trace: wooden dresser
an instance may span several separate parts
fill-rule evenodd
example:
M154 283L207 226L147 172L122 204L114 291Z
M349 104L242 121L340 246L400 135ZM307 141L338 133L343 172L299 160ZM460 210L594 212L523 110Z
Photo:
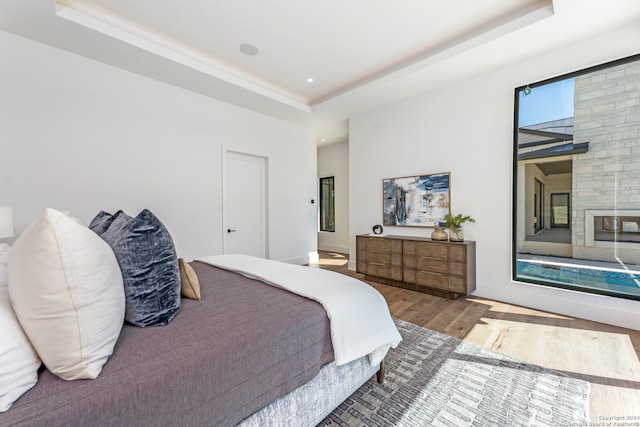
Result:
M356 271L365 274L365 279L416 291L454 298L463 295L468 295L476 289L475 273L475 242L471 241L457 242L437 241L426 238L399 236L391 236L379 237L367 235L357 235L356 240Z

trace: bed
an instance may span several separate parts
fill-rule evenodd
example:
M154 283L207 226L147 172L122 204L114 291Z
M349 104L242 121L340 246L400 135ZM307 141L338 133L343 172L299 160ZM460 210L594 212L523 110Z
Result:
M315 425L380 369L379 360L372 364L368 355L337 364L332 339L332 325L323 304L240 273L198 261L190 262L200 282L202 299L198 301L183 298L180 311L167 326L142 328L125 324L111 356L97 379L65 381L45 370L39 373L38 384L16 401L10 410L0 415L0 425L23 426L98 426L102 425L191 426L207 425L230 426L240 424L245 426L284 425Z

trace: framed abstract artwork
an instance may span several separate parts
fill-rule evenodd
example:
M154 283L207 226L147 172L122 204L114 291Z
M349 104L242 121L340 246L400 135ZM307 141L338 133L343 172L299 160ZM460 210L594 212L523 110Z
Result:
M450 172L425 175L383 179L383 225L400 226L435 227L439 222L444 221L444 216L450 212Z

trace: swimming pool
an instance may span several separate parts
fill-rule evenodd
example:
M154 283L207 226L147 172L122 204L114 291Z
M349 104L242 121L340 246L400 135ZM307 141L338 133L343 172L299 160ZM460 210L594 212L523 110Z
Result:
M517 278L544 281L564 285L577 286L596 290L613 291L636 296L640 296L640 272L618 269L587 267L577 265L537 260L517 260Z

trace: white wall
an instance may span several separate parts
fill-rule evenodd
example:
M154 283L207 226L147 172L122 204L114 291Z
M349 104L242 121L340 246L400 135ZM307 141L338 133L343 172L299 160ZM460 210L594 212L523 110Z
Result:
M0 205L13 206L17 233L21 232L46 207L68 210L87 224L99 210L114 211L120 208L134 215L144 208L150 209L164 222L174 238L179 256L189 258L222 253L222 147L268 157L269 183L269 258L299 263L308 262L308 254L317 250L316 207L309 202L316 197L316 139L310 130L274 119L4 32L0 33Z
M318 178L334 176L335 218L335 232L318 232L318 249L328 251L332 251L347 254L349 250L349 153L348 142L340 143L318 148Z
M475 295L540 309L632 328L640 330L640 302L513 282L511 278L511 246L513 108L515 87L632 54L637 53L640 27L629 26L529 58L524 61L422 95L410 100L352 116L350 120L349 164L350 184L350 269L355 267L355 235L368 232L373 224L380 222L382 217L382 178L451 171L451 203L453 212L472 215L478 223L465 225L465 239L477 241L477 290ZM385 231L392 234L428 236L432 229L399 227L386 227Z

